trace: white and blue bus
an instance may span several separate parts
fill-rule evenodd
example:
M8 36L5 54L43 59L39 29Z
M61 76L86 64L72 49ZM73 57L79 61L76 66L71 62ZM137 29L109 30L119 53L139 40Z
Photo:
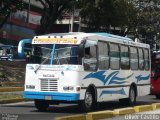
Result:
M24 98L31 99L35 100L35 105L38 110L42 111L47 109L50 104L58 104L63 102L74 103L78 103L85 111L89 111L95 108L99 102L109 101L119 99L119 101L129 105L134 105L138 96L142 96L150 94L150 46L146 44L134 42L132 39L106 33L60 33L58 34L51 34L36 36L32 39L32 63L27 64L26 69L25 83Z

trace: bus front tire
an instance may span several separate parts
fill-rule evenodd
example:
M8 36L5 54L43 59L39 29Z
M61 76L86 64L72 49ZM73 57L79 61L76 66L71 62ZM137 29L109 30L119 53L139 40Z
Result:
M39 111L46 111L49 106L49 102L48 104L45 100L34 100L35 106L38 110Z
M80 101L79 102L79 106L83 111L88 112L90 111L95 107L96 103L95 99L94 98L94 94L90 91L86 91L84 100Z
M121 99L119 100L122 104L131 106L135 105L136 101L136 91L134 86L131 86L129 92L129 97L127 98Z

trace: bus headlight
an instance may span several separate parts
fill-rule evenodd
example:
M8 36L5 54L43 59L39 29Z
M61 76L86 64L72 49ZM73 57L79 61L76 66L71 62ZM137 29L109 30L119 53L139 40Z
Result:
M63 89L65 91L70 91L68 90L73 91L74 89L74 87L72 86L64 86Z
M35 85L26 85L26 89L35 89Z

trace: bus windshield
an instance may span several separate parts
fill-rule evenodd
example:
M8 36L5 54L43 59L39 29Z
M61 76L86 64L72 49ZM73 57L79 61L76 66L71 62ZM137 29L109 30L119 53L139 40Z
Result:
M56 65L67 64L78 64L78 46L74 45L55 45L54 56L54 58L52 62L51 63L52 52L53 45L34 45L32 51L32 62L44 64L48 64L52 63L52 64Z

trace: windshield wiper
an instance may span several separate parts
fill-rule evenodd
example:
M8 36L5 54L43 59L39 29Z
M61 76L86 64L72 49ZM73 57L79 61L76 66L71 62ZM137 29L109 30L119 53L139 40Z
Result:
M51 52L48 57L44 59L40 65L34 70L35 74L40 68L42 64L43 65L51 56L51 53L53 52Z

